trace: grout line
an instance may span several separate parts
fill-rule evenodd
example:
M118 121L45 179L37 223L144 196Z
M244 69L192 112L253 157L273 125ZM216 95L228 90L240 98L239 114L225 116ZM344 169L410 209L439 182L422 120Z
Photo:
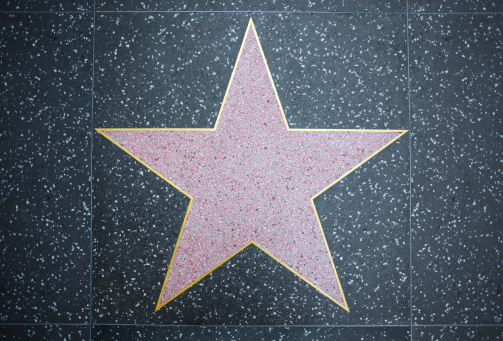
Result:
M503 328L503 324L423 324L419 325L414 325L414 327L490 327Z
M331 325L209 325L184 325L162 324L139 324L117 323L97 323L93 326L108 326L153 327L173 327L188 328L192 327L209 328L209 327L216 328L410 328L410 324L398 325ZM503 328L503 324L422 324L420 325L413 325L412 328L423 327L488 327Z
M162 13L166 14L171 13L222 13L265 14L355 14L362 15L367 14L406 15L498 15L503 14L503 11L499 12L426 12L398 11L394 12L388 11L297 11L279 10L275 11L265 10L247 10L237 11L215 10L97 10L67 11L53 11L49 10L43 11L0 10L0 13L7 14L76 14L93 13L91 14L102 13L106 14L115 13L121 14L132 13Z
M412 258L413 254L412 249L412 152L411 129L411 98L410 75L410 43L409 20L409 1L406 0L407 15L406 18L406 29L407 51L407 75L408 97L408 116L409 160L409 268L409 283L410 297L409 301L410 309L409 313L410 319L410 338L413 339L413 281L412 283L413 271Z
M502 12L410 12L407 14L418 15L492 15L503 14L503 10Z
M372 14L405 15L409 14L416 15L471 15L469 14L478 15L488 15L503 14L503 11L499 12L427 12L389 11L306 11L284 10L236 10L232 11L220 10L98 10L97 13L230 13L261 14L280 14L284 13L289 14Z
M284 13L289 14L392 14L405 15L407 12L403 12L377 11L370 11L366 12L362 11L306 11L284 10L237 10L233 11L219 10L116 10L118 11L110 10L98 10L97 13L233 13L256 14L280 14Z
M389 328L406 328L410 327L410 324L398 325L387 324L379 325L184 325L162 324L139 324L117 323L96 323L92 326L126 326L149 327L179 327L183 328L196 327L211 327L234 328L238 327L249 328ZM503 324L418 324L411 327L415 328L422 327L485 327L503 328ZM0 323L0 326L60 326L87 326L91 323L62 323L58 322L52 323L49 322L45 323L24 323Z
M309 11L281 10L245 10L237 11L215 10L96 10L96 4L94 4L94 9L92 10L55 11L49 10L33 11L11 10L0 10L0 13L9 14L49 14L47 13L57 14L100 13L225 13L266 14L279 14L283 13L290 14L385 14L408 15L492 15L503 14L503 11L483 12L471 11L457 12L433 12L411 11L408 10L408 3L406 11Z
M66 326L86 326L90 324L88 323L58 323L60 322L54 323L24 323L20 322L22 323L0 323L0 326L51 326L55 325L55 326L59 325Z
M0 11L0 13L7 14L86 14L90 14L94 12L90 10L74 11L15 11L3 10L5 11Z
M95 66L95 48L96 26L96 0L93 0L93 16L92 53L92 63L91 96L91 127L90 131L91 135L90 168L91 181L90 196L90 210L91 214L90 219L90 296L89 309L90 307L89 316L89 340L92 340L92 293L93 285L92 287L93 263L93 236L92 232L93 228L93 156L94 116L94 88Z
M228 328L335 328L386 328L407 328L409 327L408 323L407 325L174 325L152 324L128 324L106 323L98 323L94 326L126 326L157 327L179 327L183 328L198 327L210 327L217 328L215 327Z
M0 11L3 14L87 14L85 13L96 15L96 13L107 14L126 14L149 13L159 14L180 13L191 13L208 14L217 13L240 14L259 14L263 15L272 14L340 14L361 15L370 14L374 15L378 14L393 15L456 15L501 15L503 12L385 12L371 12L331 11L227 11L219 10L221 11L211 10L205 11L187 10L183 11L177 10L167 10L163 11L159 10L147 10L143 11L139 10L99 11L94 10L94 11L83 10L81 11Z

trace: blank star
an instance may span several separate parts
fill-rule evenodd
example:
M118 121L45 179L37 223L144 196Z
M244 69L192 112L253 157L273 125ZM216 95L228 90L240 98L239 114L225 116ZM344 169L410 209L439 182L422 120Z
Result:
M315 197L402 135L405 131L328 130L289 129L253 24L251 19L214 129L98 129L101 133L150 169L188 196L191 200L156 308L159 309L250 244L255 245L345 309L349 311L313 201Z

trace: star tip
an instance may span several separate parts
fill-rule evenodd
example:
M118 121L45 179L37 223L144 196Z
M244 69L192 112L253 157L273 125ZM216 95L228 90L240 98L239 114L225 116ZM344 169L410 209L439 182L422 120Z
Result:
M333 299L339 306L349 313L350 311L346 301L344 299L344 302L340 302L334 299Z
M248 28L249 31L251 29L254 33L256 30L254 24L254 23L251 17L250 18Z
M349 313L350 311L346 301L344 297L343 300L343 302L341 302L331 297L330 298L342 308Z
M106 137L107 137L106 133L104 132L108 129L104 128L95 128L96 131L100 134Z
M409 132L409 130L400 130L399 133L400 131L400 135L397 137L400 137Z
M166 303L162 304L161 305L159 301L156 306L155 311L156 312L162 308Z

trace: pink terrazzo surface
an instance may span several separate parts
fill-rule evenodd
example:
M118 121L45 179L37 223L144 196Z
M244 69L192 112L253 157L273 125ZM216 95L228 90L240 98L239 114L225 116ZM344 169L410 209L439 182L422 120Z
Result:
M158 172L193 198L192 204L158 305L167 302L252 240L344 307L345 305L341 288L331 263L331 259L311 202L311 198L398 136L399 132L341 131L287 131L253 28L249 25L249 30L216 130L211 131L117 131L104 129L103 133Z

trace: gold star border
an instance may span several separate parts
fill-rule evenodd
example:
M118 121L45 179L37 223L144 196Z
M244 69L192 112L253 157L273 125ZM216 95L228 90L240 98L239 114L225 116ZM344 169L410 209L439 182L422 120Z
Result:
M391 130L369 129L314 129L290 128L287 121L269 68L257 33L252 18L250 18L240 49L238 56L236 60L216 122L213 128L96 128L98 132L151 171L167 182L185 195L190 198L189 203L177 242L168 269L155 310L156 311L173 300L202 279L250 245L254 245L320 292L348 312L349 310L347 303L331 254L314 202L314 199L322 194L329 188L344 178L403 135L409 130ZM332 266L338 284L344 301L344 305L340 303L294 270L270 253L254 241L250 241L227 258L198 278L169 300L161 304L162 295L174 260L190 209L193 199L194 198L151 167L110 138L103 131L125 131L129 130L134 131L215 131L222 113L229 90L231 86L238 63L250 28L251 27L255 36L264 62L287 130L290 131L321 131L325 132L336 131L344 132L351 131L366 132L364 131L379 132L398 132L400 134L326 187L310 199Z

